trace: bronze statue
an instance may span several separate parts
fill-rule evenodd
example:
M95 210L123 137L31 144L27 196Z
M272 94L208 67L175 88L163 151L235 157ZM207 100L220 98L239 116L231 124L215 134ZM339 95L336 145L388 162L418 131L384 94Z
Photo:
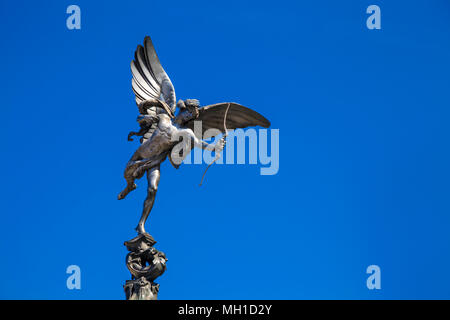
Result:
M270 122L260 114L236 103L220 103L200 108L199 101L194 99L181 100L176 103L175 90L168 76L161 65L150 37L144 38L144 46L139 45L135 52L135 60L131 61L132 79L132 86L140 114L137 119L141 129L137 132L130 132L127 140L132 140L133 135L143 136L140 140L142 144L132 156L126 167L124 176L128 186L119 194L118 199L124 199L128 193L136 188L134 181L147 173L148 186L146 198L141 218L136 229L139 234L146 234L144 226L154 203L160 177L160 165L167 157L171 158L171 150L179 141L176 137L184 134L190 137L193 145L205 149L219 152L223 149L225 142L224 137L215 145L206 143L194 134L194 121L201 121L203 133L208 129L215 128L224 134L227 129L245 128L251 126L270 127ZM174 116L177 106L179 110L178 115ZM180 165L171 162L176 168Z
M145 223L154 204L160 178L160 165L167 157L176 169L181 164L174 161L174 157L184 158L189 150L182 155L175 147L179 142L180 137L188 139L190 149L195 146L216 152L216 159L224 147L228 129L245 128L251 126L269 127L270 123L265 117L250 109L235 103L221 103L200 107L199 101L195 99L180 100L176 103L175 91L171 81L161 65L150 37L145 37L144 46L138 45L135 54L135 59L131 62L132 80L132 87L140 115L137 119L141 129L137 132L130 132L127 139L131 141L134 135L141 136L141 144L127 164L124 174L127 184L124 190L118 195L118 199L124 199L128 193L136 188L135 181L147 173L148 189L141 217L136 228L138 236L124 244L130 252L127 257L127 266L134 277L128 281L125 287L127 299L156 299L159 286L152 281L165 271L165 255L153 248L155 241L145 230ZM215 144L209 144L202 140L222 133L225 135ZM201 133L194 130L194 121L201 121ZM213 135L209 129L217 129ZM177 116L175 113L177 106L179 110ZM205 138L205 130L210 134Z

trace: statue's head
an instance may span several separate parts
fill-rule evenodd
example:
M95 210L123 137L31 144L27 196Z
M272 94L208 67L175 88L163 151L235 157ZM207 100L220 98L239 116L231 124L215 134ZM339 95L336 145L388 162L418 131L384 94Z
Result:
M195 99L188 99L184 100L179 100L177 104L178 109L179 107L179 112L174 121L178 123L178 124L182 125L187 122L198 117L199 113L199 109L198 111L200 105L199 100Z

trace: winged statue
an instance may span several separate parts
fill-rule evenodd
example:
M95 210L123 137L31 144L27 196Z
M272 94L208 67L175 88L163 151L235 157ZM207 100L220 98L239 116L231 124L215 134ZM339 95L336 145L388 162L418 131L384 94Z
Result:
M118 200L126 198L127 194L136 188L135 180L142 178L146 173L148 183L147 196L144 202L143 211L136 230L141 235L146 234L145 223L153 207L160 179L160 164L168 158L176 169L179 165L172 161L172 153L181 136L190 138L191 146L221 153L224 147L226 134L229 130L254 126L269 127L270 123L267 119L255 111L233 102L219 103L201 107L199 101L195 99L189 99L176 101L176 97L174 87L169 77L162 67L151 39L148 35L144 40L143 46L138 44L131 66L132 78L132 87L139 112L137 120L141 129L137 132L130 132L127 139L131 141L133 136L140 136L141 144L132 156L125 168L124 175L127 184L118 196ZM217 135L222 134L222 138L215 143L208 143L202 140L213 136L203 136L208 129L216 129ZM201 132L195 132L193 124L197 121L201 121Z

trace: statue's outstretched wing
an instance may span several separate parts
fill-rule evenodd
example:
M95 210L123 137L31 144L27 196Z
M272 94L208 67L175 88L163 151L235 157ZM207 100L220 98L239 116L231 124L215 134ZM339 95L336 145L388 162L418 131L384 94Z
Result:
M197 137L201 139L207 139L213 136L209 133L205 134L206 130L213 128L217 129L224 133L224 116L229 104L229 107L226 119L226 126L228 130L253 126L260 126L266 128L270 126L270 122L265 117L253 110L236 103L220 103L206 106L199 109L199 116L195 119L188 122L186 126L194 131L195 134L199 134L194 129L194 121L202 121L202 137Z
M175 91L170 79L162 67L151 39L148 35L144 40L144 45L138 45L135 54L135 59L131 62L132 80L132 88L135 95L135 99L141 113L145 115L156 116L157 114L166 112L163 108L156 106L141 108L145 101L157 99L164 101L168 105L173 114L176 108L176 100ZM150 137L155 129L156 124L154 123L147 127L145 127L147 120L142 118L137 120L141 126L141 131L145 131L143 142Z
M135 52L135 58L131 63L131 68L133 76L132 83L132 87L136 97L136 101L138 105L144 101L152 98L157 99L162 99L171 109L175 113L176 101L175 91L170 79L161 65L151 39L148 35L144 40L144 46L138 45L138 46Z

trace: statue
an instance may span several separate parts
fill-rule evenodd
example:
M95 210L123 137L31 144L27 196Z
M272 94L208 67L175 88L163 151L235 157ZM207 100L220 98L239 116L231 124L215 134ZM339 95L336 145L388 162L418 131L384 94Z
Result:
M180 153L173 148L179 143L180 136L188 139L190 148L197 147L216 152L216 161L224 147L228 129L245 128L251 126L269 127L270 123L266 118L254 111L236 103L221 103L200 107L199 101L195 99L189 99L176 101L175 91L171 81L161 65L150 37L146 36L144 40L144 46L138 45L131 66L132 76L132 87L140 115L136 118L141 130L137 132L130 132L127 140L132 141L132 136L140 136L141 144L126 165L124 176L127 184L123 191L117 196L119 200L124 199L128 193L136 189L135 180L142 178L146 173L148 183L147 194L140 219L136 229L138 236L124 243L130 252L127 257L127 265L134 278L125 285L127 299L156 299L159 286L152 282L164 272L166 259L164 254L152 247L156 242L150 234L145 231L145 224L154 204L160 178L160 164L168 158L174 167L178 168L180 164L173 160L175 156L185 157L187 152ZM215 144L209 144L202 140L206 130L216 128L216 135L223 134L222 138ZM193 124L197 121L201 122L201 133L195 132ZM174 114L178 107L178 115Z

